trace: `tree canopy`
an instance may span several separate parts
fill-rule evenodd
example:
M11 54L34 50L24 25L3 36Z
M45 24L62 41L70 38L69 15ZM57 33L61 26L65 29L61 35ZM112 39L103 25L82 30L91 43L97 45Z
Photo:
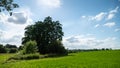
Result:
M11 16L12 14L12 12L11 12L14 8L18 8L20 6L17 4L13 2L15 1L11 0L0 0L0 12L5 11L5 10L9 12Z
M58 22L60 21L52 21L52 18L49 16L45 18L44 21L40 21L36 22L35 23L34 25L30 25L25 28L25 37L22 38L22 44L23 44L30 40L35 40L37 43L38 49L41 54L53 53L50 48L53 46L51 45L58 45L56 44L52 44L55 43L57 41L62 41L62 37L64 34L62 30L62 25ZM65 48L61 45L63 47L63 51Z

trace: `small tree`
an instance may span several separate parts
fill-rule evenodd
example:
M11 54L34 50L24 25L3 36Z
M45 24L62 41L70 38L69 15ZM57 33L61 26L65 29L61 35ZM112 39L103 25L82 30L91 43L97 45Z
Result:
M32 54L37 52L38 51L37 48L37 43L34 41L29 41L25 43L24 48L24 53L27 54Z

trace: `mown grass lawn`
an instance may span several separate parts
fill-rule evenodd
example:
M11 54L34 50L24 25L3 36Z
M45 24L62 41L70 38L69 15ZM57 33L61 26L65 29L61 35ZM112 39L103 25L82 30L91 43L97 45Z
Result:
M8 58L8 57L12 55L8 54L10 55L6 54L0 54L0 68L120 68L120 50L115 50L111 51L99 51L83 52L68 54L70 55L62 57L48 58L41 59L31 60L24 60L13 62L11 62L3 64L2 62Z

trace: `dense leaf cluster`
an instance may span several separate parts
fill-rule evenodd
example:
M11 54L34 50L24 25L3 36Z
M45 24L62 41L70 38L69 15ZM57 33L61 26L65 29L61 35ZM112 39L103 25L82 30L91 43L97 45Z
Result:
M62 25L58 22L60 21L52 21L52 18L49 16L45 18L44 21L41 21L35 22L35 24L27 26L25 29L25 37L22 38L22 44L26 43L27 41L34 40L37 42L38 50L41 54L56 53L58 53L57 49L58 50L60 51L59 48L63 49L61 50L65 50L65 48L63 46L61 40L62 42L62 37L64 34L62 31ZM56 51L55 49L56 47ZM59 43L61 44L58 44ZM62 54L62 51L61 52Z

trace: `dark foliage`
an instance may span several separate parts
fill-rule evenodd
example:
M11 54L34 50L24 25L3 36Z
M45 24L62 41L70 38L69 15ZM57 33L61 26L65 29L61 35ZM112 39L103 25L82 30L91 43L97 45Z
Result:
M83 52L96 51L100 51L109 50L113 50L110 48L103 48L101 49L75 49L69 50L68 48L68 53L74 53L79 52Z
M17 46L15 45L7 44L6 43L5 48L17 48Z
M0 45L0 53L7 53L7 51L5 47L1 44Z
M18 54L20 55L16 55L14 56L9 58L8 60L26 60L35 59L39 59L39 54L32 54L22 55Z
M60 42L62 41L56 41L52 43L49 47L49 53L52 54L65 55L69 54L67 52L67 51L64 47L62 43Z
M9 51L9 53L16 53L18 51L17 48L10 48Z
M23 46L22 45L18 47L19 52L21 50L23 50Z
M11 15L12 15L12 11L14 8L18 8L20 6L17 4L13 2L15 1L11 0L0 0L0 12L5 11L5 10L9 12L10 14Z
M60 21L52 21L52 18L48 16L48 17L45 18L43 22L41 21L36 22L34 25L29 25L29 26L25 28L25 37L22 38L22 44L26 43L27 41L34 40L37 42L38 49L39 53L44 54L52 53L58 53L62 52L60 53L63 53L63 50L60 50L59 49L60 46L60 49L64 49L65 51L65 48L64 47L60 45L54 44L54 42L58 41L62 41L62 36L64 35L62 31L62 25L58 22ZM57 48L58 51L61 51L59 52L56 51L55 49L54 52L53 51L51 48L54 47L54 49Z
M18 49L16 45L6 44L4 47L6 48L8 53L15 53L19 50Z

